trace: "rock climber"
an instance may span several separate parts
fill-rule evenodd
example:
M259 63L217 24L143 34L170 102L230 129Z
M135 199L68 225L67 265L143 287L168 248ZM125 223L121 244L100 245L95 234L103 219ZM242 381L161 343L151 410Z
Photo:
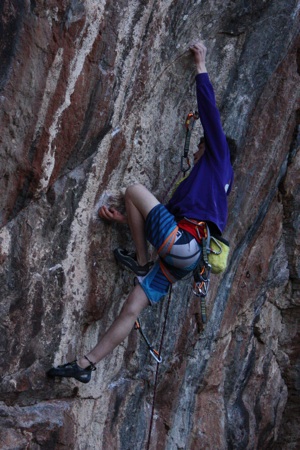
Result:
M158 302L167 294L170 284L183 278L196 267L201 254L200 242L203 230L199 222L205 222L213 233L221 235L225 228L227 217L227 197L230 192L233 180L233 171L230 160L230 150L221 124L219 111L216 106L214 92L206 68L206 57L207 49L201 40L190 46L197 72L196 79L196 89L199 114L204 132L194 156L194 166L189 176L181 182L166 206L162 205L153 194L140 184L135 184L128 187L125 194L126 216L113 208L102 206L99 211L100 217L107 220L128 224L131 232L136 251L135 255L121 249L116 249L114 253L117 260L122 266L128 268L137 275L138 282L125 302L119 315L93 349L87 354L72 362L51 369L46 373L51 377L72 377L84 383L90 382L91 372L96 369L96 365L130 334L138 317L143 309ZM158 260L153 263L148 260L146 239L158 250Z

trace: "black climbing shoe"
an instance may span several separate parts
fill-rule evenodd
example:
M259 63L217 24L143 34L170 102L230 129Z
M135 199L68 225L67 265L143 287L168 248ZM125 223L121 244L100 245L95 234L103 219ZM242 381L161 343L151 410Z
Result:
M93 364L84 369L77 365L77 359L75 361L61 365L55 368L54 367L47 371L47 376L52 378L57 377L63 377L74 378L79 381L83 383L88 383L90 380L92 371L96 370L96 368Z
M124 267L130 270L139 276L145 276L149 271L153 265L153 262L149 262L143 266L139 265L136 259L136 255L125 250L120 248L116 248L113 253L116 259L119 264Z

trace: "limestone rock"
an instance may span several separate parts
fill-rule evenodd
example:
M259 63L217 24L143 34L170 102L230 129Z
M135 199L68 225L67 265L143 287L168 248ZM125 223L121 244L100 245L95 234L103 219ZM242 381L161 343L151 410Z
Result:
M192 293L190 280L174 286L173 290L156 393L150 449L299 449L299 273L300 218L299 85L299 6L297 0L271 0L258 2L121 0L117 2L102 0L64 0L36 1L2 0L0 7L0 105L1 209L0 250L1 334L0 440L2 449L146 449L152 405L156 364L134 330L126 341L101 363L87 386L71 380L49 381L44 374L50 366L68 361L92 347L117 314L132 285L132 277L117 267L111 252L118 245L132 246L126 226L107 225L97 218L97 207L104 202L120 205L125 188L132 182L142 182L163 201L179 167L184 140L184 121L187 113L196 107L193 67L187 45L195 39L203 38L208 48L208 67L226 133L236 142L237 150L234 156L235 182L230 199L230 212L226 236L231 242L230 264L224 275L213 277L208 303L208 321L204 328L199 317L199 305ZM167 301L144 312L141 318L149 338L159 345ZM194 147L202 129L197 124L190 147Z

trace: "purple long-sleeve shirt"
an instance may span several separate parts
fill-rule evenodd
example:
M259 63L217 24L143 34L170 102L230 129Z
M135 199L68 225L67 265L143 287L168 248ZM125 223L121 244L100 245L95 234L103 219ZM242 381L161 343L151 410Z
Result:
M216 225L221 234L225 229L227 218L227 197L230 192L233 180L233 170L230 161L230 154L225 135L222 128L219 111L216 106L215 95L207 73L203 73L196 76L197 101L200 119L204 130L205 144L205 151L200 160L196 163L188 177L182 181L172 197L166 206L169 211L179 220L185 217L190 219L194 219L211 222Z

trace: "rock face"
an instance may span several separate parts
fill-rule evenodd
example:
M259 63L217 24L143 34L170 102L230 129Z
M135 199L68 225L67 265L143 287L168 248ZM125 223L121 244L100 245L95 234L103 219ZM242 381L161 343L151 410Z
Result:
M193 67L187 44L201 36L208 47L208 68L226 132L238 144L234 158L235 180L226 235L232 244L229 268L222 276L213 276L208 303L208 321L204 328L199 317L199 300L192 295L190 280L173 287L156 390L150 449L299 449L299 333L300 305L299 287L300 205L299 10L297 0L270 0L262 2L142 0L59 0L39 1L2 0L0 7L0 66L1 216L0 245L1 275L1 383L0 446L4 449L146 449L149 432L156 365L136 331L101 363L87 386L71 380L49 381L44 374L50 366L71 360L92 347L117 314L132 285L132 277L117 267L111 252L118 245L130 246L130 234L125 226L108 225L96 218L97 207L103 203L118 203L128 184L141 181L164 202L167 190L179 169L184 140L183 125L187 112L196 107ZM140 316L150 340L159 346L168 299ZM192 148L201 133L199 124L194 132Z

